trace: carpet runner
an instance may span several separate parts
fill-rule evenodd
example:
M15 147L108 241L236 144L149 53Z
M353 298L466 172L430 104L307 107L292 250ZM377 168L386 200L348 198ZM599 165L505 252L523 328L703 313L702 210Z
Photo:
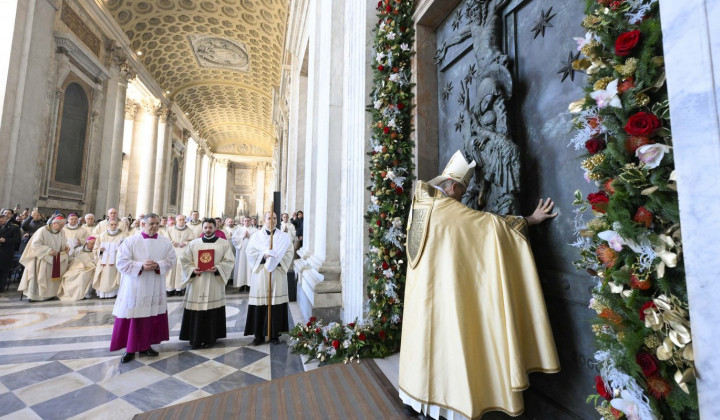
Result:
M373 361L368 359L357 363L330 365L306 372L258 384L137 415L135 419L159 420L164 419L290 419L403 419L408 418L404 413L397 391Z

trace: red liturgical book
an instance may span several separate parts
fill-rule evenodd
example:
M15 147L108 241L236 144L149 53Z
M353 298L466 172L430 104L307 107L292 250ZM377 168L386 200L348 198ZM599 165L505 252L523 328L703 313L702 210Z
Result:
M213 266L215 265L214 260L214 249L209 249L205 250L198 250L198 267L200 271L210 271Z

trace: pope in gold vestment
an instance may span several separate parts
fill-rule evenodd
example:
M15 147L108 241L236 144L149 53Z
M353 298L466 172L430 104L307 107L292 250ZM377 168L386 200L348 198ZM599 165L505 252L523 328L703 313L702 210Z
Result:
M417 410L433 416L479 418L484 412L496 410L518 416L524 409L521 391L529 387L528 372L539 371L550 373L558 372L560 367L534 260L526 235L527 224L524 218L517 216L502 217L489 213L473 210L428 184L418 181L412 208L408 237L408 270L406 282L399 376L400 395L404 402Z

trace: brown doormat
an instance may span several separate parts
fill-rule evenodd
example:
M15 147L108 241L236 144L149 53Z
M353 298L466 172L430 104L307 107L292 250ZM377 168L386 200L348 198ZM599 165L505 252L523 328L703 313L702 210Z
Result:
M299 419L403 419L408 418L404 413L402 404L397 391L373 361L368 359L357 363L331 365L306 372L242 388L136 415L133 419Z

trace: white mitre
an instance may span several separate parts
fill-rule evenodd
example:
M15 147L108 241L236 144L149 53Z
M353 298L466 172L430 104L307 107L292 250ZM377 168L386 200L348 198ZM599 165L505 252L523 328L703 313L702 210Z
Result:
M436 186L446 180L451 179L462 184L467 188L473 173L472 169L476 167L476 163L474 160L469 164L459 149L451 158L441 175L437 176L427 183L432 186Z

